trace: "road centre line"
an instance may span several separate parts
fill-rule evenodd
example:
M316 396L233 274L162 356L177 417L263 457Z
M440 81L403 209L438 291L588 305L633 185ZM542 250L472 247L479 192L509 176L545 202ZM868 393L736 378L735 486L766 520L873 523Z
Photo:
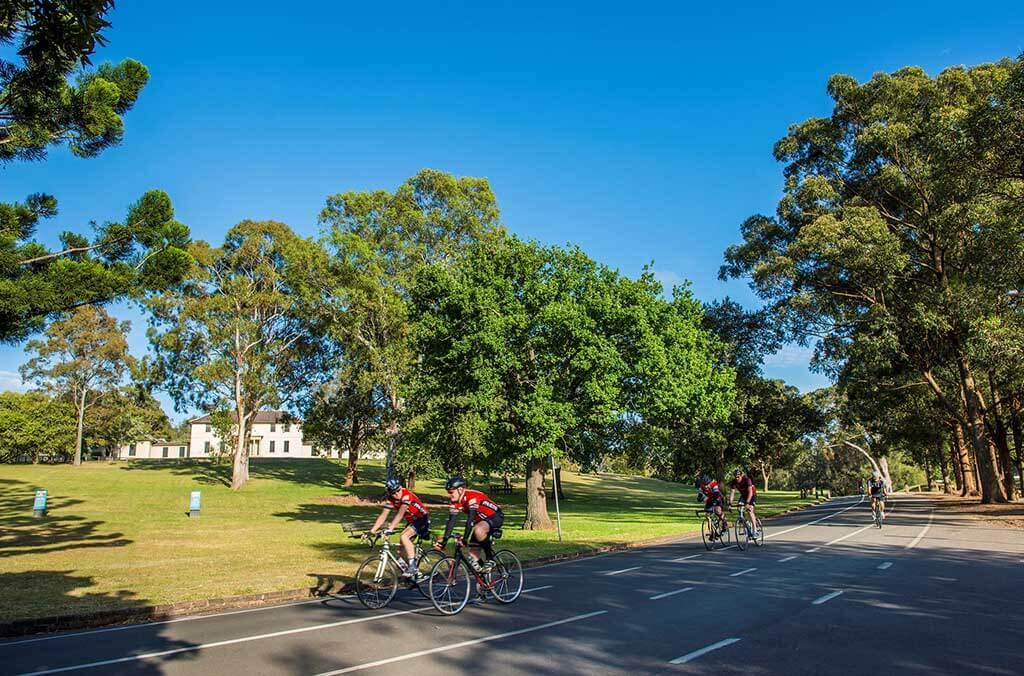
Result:
M161 651L68 666L20 674L19 676L42 676L46 674L52 674L157 658L177 654L200 651L206 649L255 641L355 624L428 611L433 609L433 605L427 608L419 608L348 619L334 622L226 640L177 648ZM552 587L549 585L545 587L540 587L523 590L523 594Z
M863 501L864 497L863 494L856 503L848 507L839 510L820 518L807 523L784 530L771 533L765 535L766 538L782 535L796 530L810 526L831 518L837 515L859 506Z
M805 550L805 553L813 553L818 551L822 548L820 547L816 547L811 549Z
M649 597L649 600L657 600L693 590L695 588L691 586L692 587L687 587L673 591L660 594Z
M831 541L826 543L824 546L830 546L854 536L870 528L874 527L873 523L858 530L836 538Z
M608 611L602 610L571 617L556 621L508 632L497 634L414 652L385 659L321 673L316 676L336 676L340 674L349 673L428 655L501 639L538 631L569 623L587 619L607 613Z
M682 664L687 663L699 657L716 650L734 644L742 639L736 638L729 638L715 643L677 658L670 661L670 664Z
M697 558L701 556L701 554L694 554L692 555L686 556L671 560L673 562L681 562L692 559Z
M825 603L839 596L845 592L843 590L839 590L823 596L817 599L812 602L813 605L820 605Z
M915 547L923 538L930 528L931 526L934 514L934 511L930 511L928 518L928 523L916 537L913 541L906 546L906 549L910 549Z
M599 574L606 576L612 576L624 573L629 572L642 568L642 566L636 566L634 567L611 571L605 571Z
M782 562L787 562L796 558L797 558L797 555L791 555L779 560L780 564Z
M743 575L750 572L756 571L757 569L756 567L752 567L729 575L731 577L735 577Z
M891 562L883 562L883 563L877 566L877 568L881 570L885 570L891 567L894 564Z

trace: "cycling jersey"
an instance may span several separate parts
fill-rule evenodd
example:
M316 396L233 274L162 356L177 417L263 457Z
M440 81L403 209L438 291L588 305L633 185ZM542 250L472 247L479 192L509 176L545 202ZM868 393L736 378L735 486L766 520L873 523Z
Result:
M480 491L470 489L466 489L461 500L455 499L451 500L451 508L470 514L472 509L476 511L476 519L473 523L478 523L483 520L492 518L501 513L501 509L499 505L491 500L487 495Z
M408 524L428 516L428 512L423 503L413 492L404 487L392 495L386 497L392 508L399 509L403 504L407 507L404 517Z
M702 495L703 496L706 508L724 502L724 497L718 484L714 479L699 489L698 501Z
M886 492L884 481L880 479L876 482L874 479L868 481L868 488L869 494L873 497L884 497Z
M734 479L729 483L729 488L739 491L740 495L744 500L749 501L756 496L756 486L750 477L745 475L738 479Z

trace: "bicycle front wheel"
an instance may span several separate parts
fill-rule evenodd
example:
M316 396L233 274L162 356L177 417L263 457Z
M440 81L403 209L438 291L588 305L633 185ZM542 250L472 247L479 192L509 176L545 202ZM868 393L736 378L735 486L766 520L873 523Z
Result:
M466 564L459 559L447 557L437 561L431 571L428 586L431 602L438 611L446 615L453 615L459 613L466 605L470 596L471 586L470 572Z
M738 517L735 522L734 529L735 527L736 545L741 551L746 550L749 532L748 523L745 517Z
M399 571L388 561L378 556L369 558L361 564L356 574L356 592L359 600L367 609L378 609L384 607L390 603L397 591Z
M428 599L430 598L429 585L430 576L435 565L440 559L445 558L446 555L440 552L432 550L421 551L420 557L417 561L417 573L422 576L414 581L416 588L423 597Z
M715 529L713 528L709 518L705 517L702 523L702 529L701 527L703 543L706 549L710 551L714 545L713 535Z
M763 524L759 518L755 517L756 521L755 526L756 530L756 534L753 539L755 545L759 547L763 546L765 538L765 533L764 529Z
M488 582L492 584L490 591L500 603L506 604L514 602L521 594L524 583L524 578L521 565L517 556L509 550L501 550L495 553L494 559L495 567L486 575Z

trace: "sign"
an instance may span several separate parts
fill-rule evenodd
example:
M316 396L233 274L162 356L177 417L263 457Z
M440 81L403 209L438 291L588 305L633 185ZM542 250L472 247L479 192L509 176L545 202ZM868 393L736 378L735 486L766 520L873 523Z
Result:
M48 493L45 489L36 491L33 506L33 512L35 516L41 516L45 515L47 508Z
M189 517L193 517L198 516L200 511L201 491L192 491L190 497Z

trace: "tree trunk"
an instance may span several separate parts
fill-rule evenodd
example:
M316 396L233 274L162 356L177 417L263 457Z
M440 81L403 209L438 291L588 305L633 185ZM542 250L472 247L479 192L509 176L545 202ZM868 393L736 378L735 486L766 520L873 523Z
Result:
M966 406L969 437L977 457L983 504L1008 502L1001 476L998 472L998 461L984 426L984 401L965 357L961 356L958 364Z
M1018 407L1019 399L1015 399L1011 404L1010 425L1014 443L1014 453L1018 476L1020 489L1024 493L1024 449L1022 449L1022 443L1024 443L1024 431L1022 428Z
M558 499L564 501L566 498L564 491L563 486L561 475L561 467L559 466L554 469L554 480L555 486L558 492Z
M235 449L233 464L231 490L238 490L246 483L249 477L249 453L248 444L249 438L247 421L249 414L241 394L240 378L236 377L236 432Z
M926 453L925 458L926 484L927 490L929 492L933 491L932 490L932 476L931 474L932 470L930 460Z
M416 482L416 470L410 470L408 474L405 486L411 490L415 488Z
M547 457L541 457L528 460L526 474L527 507L523 530L552 530L554 526L548 514L544 484L544 477Z
M950 485L949 464L949 459L945 453L945 443L940 439L937 444L937 448L940 465L941 476L943 484L943 493L948 495L951 491Z
M348 457L346 474L344 484L345 487L350 487L358 482L358 461L361 448L362 436L360 429L361 425L359 419L353 419L350 435L348 449Z
M961 496L968 497L978 496L979 492L973 462L968 448L966 444L963 428L959 423L954 423L952 443L957 449L957 454L963 477L961 485Z
M1008 436L999 389L996 386L993 372L989 370L989 382L992 398L993 436L1005 493L1011 500L1014 492L1014 469L1008 441Z
M76 401L77 409L76 442L73 463L76 467L82 465L82 448L84 432L84 419L87 391L84 387L80 399Z
M963 470L959 453L956 443L955 434L954 436L951 430L949 447L950 463L952 467L952 473L956 486L956 490L959 492L963 490L964 484Z
M886 456L879 456L878 464L884 481L887 488L888 492L893 492L894 489L889 471L888 464Z

